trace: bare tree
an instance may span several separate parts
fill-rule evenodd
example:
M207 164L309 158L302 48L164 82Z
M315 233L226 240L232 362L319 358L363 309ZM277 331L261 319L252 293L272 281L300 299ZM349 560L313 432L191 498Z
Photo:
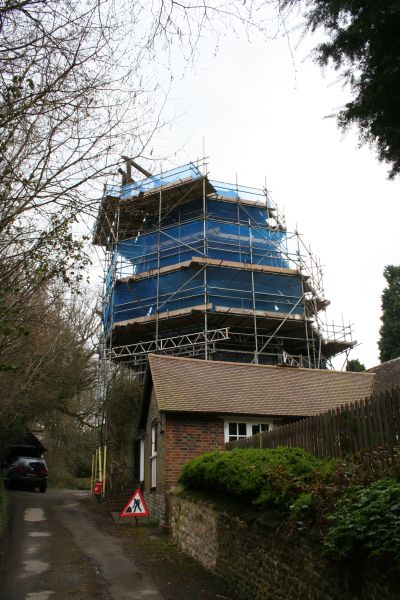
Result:
M12 336L4 336L8 343L0 349L0 358L6 354L7 368L0 371L0 454L9 440L27 424L36 427L50 425L62 415L69 417L79 425L92 426L95 409L95 388L97 361L95 343L98 325L96 316L92 307L93 303L86 295L71 294L64 287L48 285L46 290L43 285L20 313L18 321L12 325L15 329Z
M201 39L212 33L215 45L223 29L264 30L259 11L266 3L262 0L195 1L156 0L151 3L139 0L4 0L0 4L0 368L3 376L0 396L0 416L10 429L19 423L37 419L52 405L61 412L71 411L71 397L84 398L84 386L91 380L85 367L75 381L71 376L64 396L58 384L64 372L79 373L79 364L88 365L87 348L77 337L81 325L74 331L63 323L61 303L65 302L65 293L56 293L55 280L78 285L84 277L89 260L85 251L88 236L75 237L71 226L85 214L92 215L97 204L98 182L115 171L120 155L149 158L152 136L162 125L161 111L166 96L159 80L159 70L174 76L172 56L182 56L181 69L192 65ZM74 409L75 417L84 419L86 415ZM76 370L69 359L76 357Z
M3 285L14 288L22 270L25 274L23 302L29 289L36 290L38 285L58 275L67 281L81 278L86 263L79 265L86 239L71 237L71 225L85 213L92 214L98 192L95 181L116 170L115 160L123 151L133 157L148 155L152 135L161 125L160 111L166 96L159 84L157 68L171 70L170 56L176 52L184 57L184 64L192 63L200 39L212 31L216 40L222 28L249 27L262 30L262 24L255 12L265 4L262 0L211 2L160 0L150 3L133 0L9 0L0 5L0 268Z

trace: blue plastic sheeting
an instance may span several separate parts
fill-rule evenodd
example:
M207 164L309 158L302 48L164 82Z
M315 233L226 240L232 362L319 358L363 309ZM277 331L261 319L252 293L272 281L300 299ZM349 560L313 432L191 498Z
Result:
M181 224L196 219L202 218L203 214L203 201L198 199L183 204L167 211L167 212L162 218L162 227L165 227L169 225Z
M265 195L262 189L255 188L211 180L210 182L216 191L218 195L236 200L265 201Z
M180 271L159 275L159 312L169 311L210 303L215 307L220 306L230 308L253 309L251 271L236 271L221 267L207 267L207 284L205 284L204 271L191 268ZM258 272L254 272L255 310L285 313L303 314L304 307L300 299L302 295L301 276L291 276ZM157 276L135 282L118 282L114 290L114 313L113 320L117 322L143 316L155 314L157 307Z
M217 200L207 199L207 217L231 222L250 223L253 225L262 225L265 227L267 223L267 213L266 208L254 206L244 206L239 204Z
M207 254L209 258L213 258L268 266L283 267L288 267L288 262L284 259L283 254L282 242L285 240L285 234L281 232L267 229L258 229L243 225L223 223L209 220L207 223Z
M257 228L244 225L220 222L208 219L206 223L206 237L204 241L204 222L199 220L139 236L119 243L116 248L117 256L122 257L122 264L120 276L126 276L186 261L195 256L208 256L209 258L279 267L288 267L288 263L283 256L284 249L282 245L286 239L284 233L266 228ZM161 250L158 258L158 245Z
M190 179L194 180L203 176L200 171L194 164L191 163L181 166L125 186L117 185L106 185L106 195L125 199L137 196L141 192L146 192L172 183ZM265 201L265 196L263 190L246 186L215 181L210 181L218 195L237 200Z
M163 186L189 178L194 180L200 178L202 175L199 169L191 163L182 166L134 183L123 186L106 186L106 194L123 199L127 199L138 195L142 192L146 192Z
M249 222L254 226L266 227L268 217L266 208L258 206L246 206L235 203L207 198L206 201L206 217L212 219L234 223L239 223L248 224ZM161 224L162 228L182 224L190 221L202 219L204 212L203 200L198 198L172 208L162 215ZM148 233L158 228L158 212L146 216L143 226L142 233Z
M189 260L194 256L204 256L203 221L196 221L162 230L160 233L155 232L139 236L133 239L127 240L119 243L117 247L117 252L125 261L123 275L133 274L143 272L158 267L158 244L160 248L160 267L168 266ZM129 265L125 263L128 261Z

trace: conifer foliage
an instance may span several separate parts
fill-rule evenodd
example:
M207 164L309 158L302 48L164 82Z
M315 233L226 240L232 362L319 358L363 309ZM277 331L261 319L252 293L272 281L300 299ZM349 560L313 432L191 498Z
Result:
M389 179L400 173L400 113L398 109L400 101L400 3L396 0L305 0L307 27L313 32L322 27L329 38L315 48L316 61L323 67L331 63L350 87L352 98L337 115L339 125L343 130L355 124L359 131L361 143L371 144L377 151L379 160L390 165ZM287 7L303 5L299 0L285 0L283 4Z
M396 358L400 356L400 266L389 265L384 268L384 275L387 285L382 294L382 317L381 315L382 325L380 331L380 339L378 344L380 352L380 360L383 362Z
M359 359L355 358L357 359L352 359L348 361L346 367L346 371L355 372L361 372L366 370L365 365L359 361Z

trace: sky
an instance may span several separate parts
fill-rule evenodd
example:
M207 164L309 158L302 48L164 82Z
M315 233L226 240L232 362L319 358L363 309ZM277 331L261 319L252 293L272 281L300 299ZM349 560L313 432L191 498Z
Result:
M400 264L400 249L397 233L400 216L400 179L389 181L387 177L389 166L378 163L374 149L359 146L356 129L343 134L337 127L335 118L328 118L351 98L350 92L342 83L334 69L322 69L312 60L311 51L322 38L321 34L302 34L302 17L294 15L285 32L267 40L260 35L247 35L227 29L218 39L207 33L199 43L199 51L193 64L182 74L184 61L176 45L166 69L162 53L152 67L155 80L167 96L162 117L167 124L151 139L152 162L141 162L154 173L207 156L211 179L262 188L265 182L274 201L285 214L288 230L297 229L323 265L325 296L331 303L327 312L329 322L353 324L353 337L358 343L349 358L358 358L368 368L380 363L378 347L381 309L381 295L385 285L383 273L386 264ZM335 369L343 368L344 356L334 360ZM273 20L270 31L276 32Z
M400 181L387 180L388 167L378 163L374 151L367 147L359 148L356 130L344 134L338 130L335 119L327 118L344 104L351 94L342 85L333 69L323 70L313 62L309 53L319 38L306 35L301 42L298 30L270 41L254 38L251 43L243 36L227 35L219 41L218 52L213 56L213 42L203 42L203 50L197 58L197 67L171 83L164 116L171 123L152 140L156 155L166 157L159 165L164 169L203 157L203 147L209 160L209 175L213 179L263 188L265 180L274 200L285 213L288 230L297 228L323 265L325 295L331 302L328 312L328 320L353 324L353 337L359 344L351 353L350 358L357 358L369 368L379 363L378 348L382 291L385 285L383 270L386 264L400 264L400 251L397 234L400 217ZM335 368L342 368L343 359L335 360Z

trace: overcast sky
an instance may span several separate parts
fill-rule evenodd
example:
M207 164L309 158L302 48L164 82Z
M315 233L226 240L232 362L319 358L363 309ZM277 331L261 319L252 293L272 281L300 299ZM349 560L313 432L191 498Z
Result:
M316 40L307 36L299 46L295 34L289 37L291 51L286 37L267 42L257 39L251 43L242 38L227 35L221 42L215 58L206 52L199 56L197 70L172 83L165 115L172 120L171 125L153 140L156 156L166 156L180 149L174 157L163 162L162 169L200 158L203 153L203 137L211 178L231 182L257 187L263 187L266 179L274 200L284 210L289 229L296 225L323 265L326 296L332 302L327 314L337 322L354 323L354 336L360 345L352 352L351 357L360 359L368 368L379 362L377 345L380 323L380 296L384 286L383 269L386 264L400 264L400 252L398 238L400 181L387 181L387 167L378 163L373 150L365 147L359 149L356 132L342 134L337 128L335 119L325 118L344 104L350 92L342 87L333 69L323 72L310 58L309 53Z
M387 181L388 166L378 163L374 151L367 147L359 148L356 130L343 135L338 129L335 119L326 117L342 107L351 95L338 79L338 75L331 68L324 72L311 60L310 51L322 37L301 36L297 16L288 26L291 34L267 41L256 35L250 41L243 35L227 34L218 40L218 48L215 54L215 39L202 39L202 50L196 58L196 68L190 68L182 78L182 61L178 54L171 63L174 80L170 83L170 72L154 63L155 78L169 94L163 118L170 123L152 139L153 157L165 157L146 166L154 172L174 167L202 157L204 143L211 178L222 181L262 188L265 181L274 200L285 213L288 230L296 227L323 265L325 295L331 302L328 312L329 320L354 324L353 332L358 344L349 357L357 358L369 368L379 363L377 342L379 338L381 293L384 287L383 269L386 264L400 264L400 248L397 231L400 220L400 180ZM335 368L342 368L343 359L335 360Z

